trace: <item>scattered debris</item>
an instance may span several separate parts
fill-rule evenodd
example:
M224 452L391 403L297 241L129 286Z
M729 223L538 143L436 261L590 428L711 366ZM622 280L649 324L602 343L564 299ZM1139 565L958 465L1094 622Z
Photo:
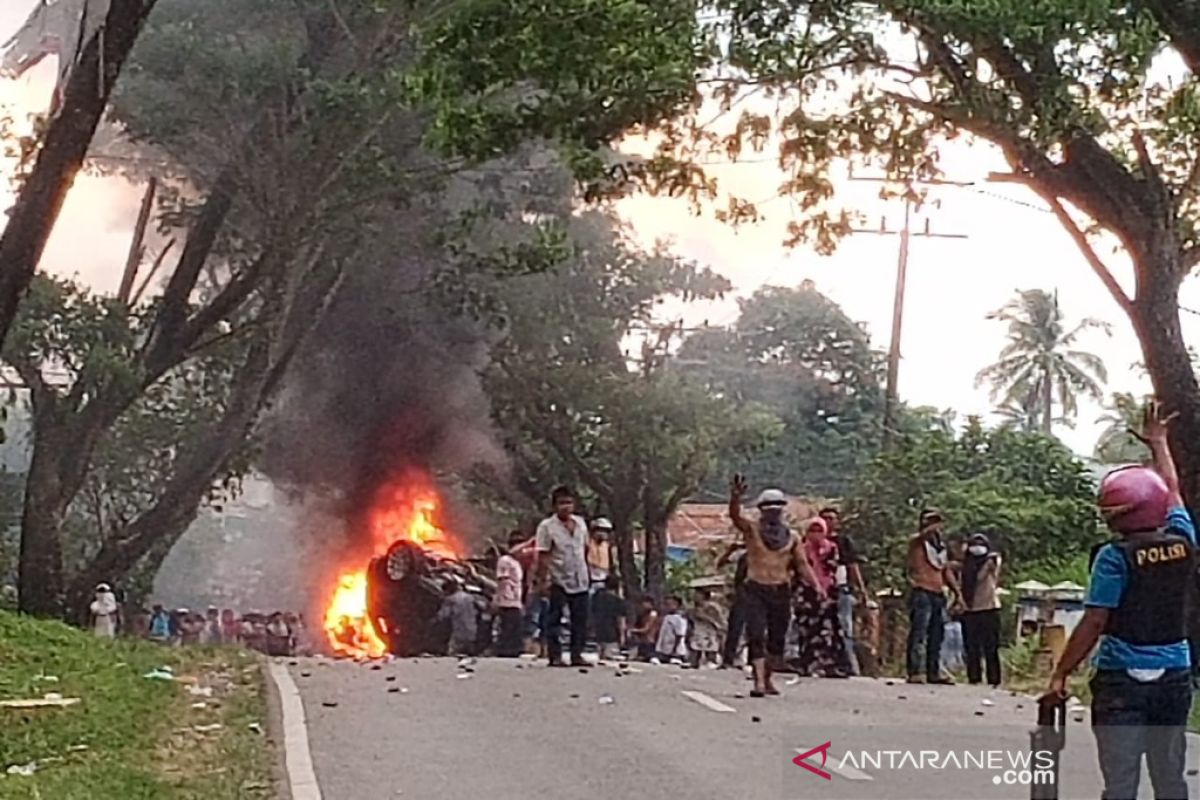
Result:
M589 673L589 669L587 668L579 668L578 672L585 675Z
M400 693L405 694L409 693L409 689L405 687L406 688L401 688Z
M1193 769L1195 768L1186 770L1187 776L1195 776L1200 773L1200 769Z
M34 680L37 681L51 683L59 683L59 677L52 675L47 675L43 674L41 675L35 676Z
M987 707L991 707L995 706L994 701L985 698L981 700L981 705Z
M395 682L397 678L393 675L389 676L388 675L385 679L386 682Z
M265 735L264 729L262 728L261 724L257 722L253 722L248 725L248 729L255 733L259 735Z
M974 712L974 716L981 717L985 715L983 711L978 711L978 710Z
M885 683L886 686L893 686L895 685L895 681L893 680L887 680Z
M802 681L799 676L794 676L794 677L785 682L785 686L793 686L798 684Z
M399 693L400 691L399 687L389 687L387 690L388 693Z
M736 693L732 696L736 699L745 699L746 695L743 693Z
M857 715L860 714L860 710L858 709L853 709L852 712L853 715Z
M569 695L571 699L577 699L581 696L577 693L573 693Z
M598 698L598 703L602 705L606 705L615 704L615 698L610 695L606 694L602 695Z
M54 694L49 694L42 698L0 701L0 708L21 709L50 708L60 708L72 706L81 702L81 698L64 698L60 695Z
M7 768L6 774L12 776L18 776L31 777L35 774L39 767L38 762L34 761L23 765L12 765Z
M305 671L301 671L300 675L302 678L306 678L311 677L311 672L306 670Z
M898 694L897 699L902 700L906 700L909 698L905 695L899 695Z
M203 702L198 702L191 705L191 708L197 710L202 710L207 708L207 704Z
M456 678L461 680L466 679L473 677L473 673L467 672L461 672L456 675Z
M324 707L331 708L336 708L339 704L335 701L323 701L322 704Z
M83 744L74 745L68 746L67 751L68 753L83 752L90 750L90 746Z
M158 668L143 675L143 678L148 679L170 681L175 681L176 678L168 668Z
M520 693L513 693L513 698L519 698L521 697Z
M1017 710L1022 710L1024 709L1024 705L1022 704L1017 704L1016 707Z
M299 662L296 660L291 660L288 662L289 666L298 666Z
M199 733L209 733L221 730L225 727L219 723L215 723L211 724L191 726L193 730Z
M762 719L758 716L752 716L751 718L751 722L754 723L760 723Z

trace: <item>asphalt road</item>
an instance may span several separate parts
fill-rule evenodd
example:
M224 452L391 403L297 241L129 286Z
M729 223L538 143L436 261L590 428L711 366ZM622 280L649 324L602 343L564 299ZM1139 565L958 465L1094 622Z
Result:
M736 799L757 800L892 798L1027 798L1030 787L1005 782L1034 779L1019 760L1027 753L1035 706L1029 699L985 688L912 686L873 679L830 680L781 678L782 697L754 699L743 696L749 685L741 673L638 664L620 677L615 666L554 670L530 661L481 660L465 673L454 659L405 660L373 666L316 659L301 661L289 668L303 696L314 768L325 800L375 800L379 798L485 798L501 800L547 797ZM1059 782L1061 798L1096 798L1101 790L1091 735L1086 722L1070 722ZM829 779L791 763L793 757L829 741L824 769ZM1196 764L1200 748L1192 740L1188 762ZM820 770L819 753L807 761ZM1144 780L1142 796L1152 796Z

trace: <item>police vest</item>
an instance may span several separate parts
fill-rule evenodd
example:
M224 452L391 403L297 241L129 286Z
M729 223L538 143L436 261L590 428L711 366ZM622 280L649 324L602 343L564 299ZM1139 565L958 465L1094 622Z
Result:
M1128 582L1118 607L1111 612L1105 632L1133 645L1149 646L1174 644L1187 639L1188 608L1194 576L1194 550L1184 537L1159 532L1151 536L1125 540L1114 544L1127 563Z

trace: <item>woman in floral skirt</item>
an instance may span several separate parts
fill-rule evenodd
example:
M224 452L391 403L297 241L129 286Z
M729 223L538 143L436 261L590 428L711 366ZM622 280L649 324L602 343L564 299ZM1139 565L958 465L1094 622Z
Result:
M813 586L803 582L796 596L795 618L799 640L799 653L794 665L798 674L822 677L847 677L844 665L845 646L837 612L836 594L832 591L839 559L837 545L829 536L826 522L818 516L806 523L805 544L808 558L817 579L825 590L826 598L819 597Z

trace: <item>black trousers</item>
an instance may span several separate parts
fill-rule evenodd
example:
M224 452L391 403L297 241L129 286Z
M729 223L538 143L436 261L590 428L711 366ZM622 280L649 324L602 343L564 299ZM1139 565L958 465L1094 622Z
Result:
M966 668L969 684L979 684L983 676L982 664L986 666L987 683L992 686L998 686L1001 682L1001 666L999 653L1000 625L1000 609L966 612L961 616L962 631L965 653Z
M732 667L736 659L742 636L746 628L746 606L743 589L739 587L736 591L732 605L730 609L722 659L722 663Z
M1188 792L1185 776L1186 762L1186 727L1192 699L1191 673L1189 669L1172 669L1156 680L1148 682L1137 681L1122 670L1098 670L1092 680L1092 726L1105 786L1102 796L1105 800L1130 800L1137 797L1143 755L1157 800L1186 800Z
M789 584L765 585L747 579L742 590L745 597L746 626L751 660L772 656L781 657L784 652L787 632L791 617L791 590Z
M516 657L521 654L523 647L522 625L523 621L523 608L502 608L498 610L499 628L496 646L496 655L502 657Z
M546 639L548 655L551 663L562 659L561 628L563 607L569 608L570 618L570 652L573 659L581 658L586 642L588 621L589 595L588 591L568 593L560 586L552 585L547 612Z

